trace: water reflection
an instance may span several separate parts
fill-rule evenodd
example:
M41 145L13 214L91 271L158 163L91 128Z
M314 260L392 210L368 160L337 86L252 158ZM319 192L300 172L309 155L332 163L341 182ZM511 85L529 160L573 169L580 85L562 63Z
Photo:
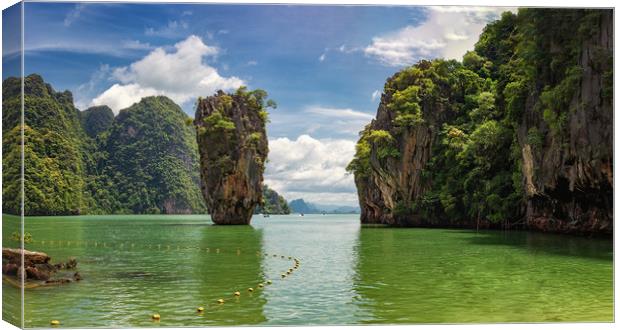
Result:
M206 308L205 317L215 324L245 324L250 325L263 323L267 320L262 309L267 300L264 296L264 290L258 289L258 284L266 281L263 266L263 258L262 247L263 231L250 226L235 226L231 227L215 226L207 226L202 234L201 246L210 248L210 253L203 253L194 259L197 263L193 267L194 275L198 280L198 285L199 298L203 297L208 299L207 303L215 308ZM216 306L216 299L230 299L222 306ZM241 295L238 299L232 295L237 290ZM249 293L247 288L253 288L255 292ZM183 288L178 292L183 295Z
M272 217L267 220L253 218L253 226L264 229L263 246L265 251L280 251L284 254L301 258L301 268L285 280L277 280L277 289L265 291L267 302L265 306L265 313L268 317L267 324L281 325L326 324L353 324L363 313L356 304L357 294L353 285L356 276L357 248L359 237L359 223L350 216L335 216L307 215L303 218L294 216L284 217ZM265 269L285 269L281 261L267 259Z
M361 228L356 216L307 216L303 217L287 216L253 219L252 226L210 226L204 216L111 216L28 218L27 225L36 241L29 248L48 252L56 262L75 255L84 281L63 286L26 290L26 327L46 327L50 319L61 319L63 327L112 327L242 325L262 324L273 325L336 324L584 321L610 321L613 317L613 263L608 257L610 240L590 240L550 235L533 235L428 229ZM293 266L289 256L300 259L300 268L283 280L279 275ZM18 296L18 290L4 286L5 297ZM78 238L89 243L77 245L57 242ZM258 290L257 284L270 279L274 283ZM153 322L150 317L154 312L161 315L160 322ZM202 314L195 313L198 305L207 308ZM220 298L228 299L222 306L215 302ZM238 300L232 296L235 291L242 292Z
M491 231L482 232L429 229L362 228L360 236L359 260L357 267L360 276L355 286L361 297L360 303L368 312L368 316L360 321L366 323L539 322L554 321L610 321L613 316L613 288L612 265L609 253L611 245L609 240L587 240L580 238L536 233Z
M531 253L547 253L559 255L600 259L609 261L613 260L613 243L611 239L600 238L600 239L567 235L551 234L538 232L516 231L481 231L478 235L472 236L469 241L473 244L490 245L503 245L526 249Z

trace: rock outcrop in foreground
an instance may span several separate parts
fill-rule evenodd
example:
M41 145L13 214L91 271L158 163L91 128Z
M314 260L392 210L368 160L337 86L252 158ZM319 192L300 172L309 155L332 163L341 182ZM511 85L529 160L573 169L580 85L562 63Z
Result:
M360 202L362 222L406 226L437 226L522 228L567 233L610 234L613 230L613 99L613 12L609 10L521 9L518 15L505 12L500 20L487 25L473 51L467 53L461 62L440 60L422 61L397 73L387 81L375 119L362 131L354 159L347 169L354 173Z
M263 174L268 151L268 141L266 135L267 107L276 107L273 101L265 101L267 94L263 90L248 91L243 87L233 94L229 94L219 91L216 95L198 100L194 123L196 127L198 145L200 157L201 189L213 222L217 224L248 224L257 205L262 205Z
M76 272L77 262L73 257L66 263L61 262L56 264L50 264L51 259L46 253L19 249L2 248L2 273L9 277L2 277L11 284L18 287L32 288L45 285L50 285L63 284L81 280L80 274Z

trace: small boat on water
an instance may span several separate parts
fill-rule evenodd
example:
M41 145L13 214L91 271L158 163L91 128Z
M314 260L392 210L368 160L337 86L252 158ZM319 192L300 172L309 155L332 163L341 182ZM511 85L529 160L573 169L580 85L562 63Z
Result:
M265 218L269 218L271 216L268 214L263 214L264 219Z
M299 215L303 217L304 215L304 213L299 213L301 214Z

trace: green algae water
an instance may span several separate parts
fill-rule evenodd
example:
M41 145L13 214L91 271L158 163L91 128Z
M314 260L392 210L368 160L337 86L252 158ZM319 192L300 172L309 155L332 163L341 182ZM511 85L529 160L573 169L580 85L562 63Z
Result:
M613 321L613 248L611 240L522 232L387 228L360 226L357 215L322 215L254 217L251 226L212 226L208 216L175 216L145 215L137 216L26 217L25 230L35 239L26 248L48 253L54 263L76 257L82 281L65 285L25 289L25 327L47 327L52 319L61 320L61 327L123 327L247 325L372 324L506 322L550 322ZM3 281L4 320L16 320L19 316L19 290ZM3 246L16 246L10 235L18 225L18 219L4 215L3 220ZM299 267L286 277L280 276L295 265L289 257L300 259ZM160 322L150 319L155 312L161 315ZM205 306L204 313L196 313L197 306ZM273 282L259 289L258 283ZM227 300L222 305L215 302L219 298ZM236 290L242 294L237 298L232 295Z

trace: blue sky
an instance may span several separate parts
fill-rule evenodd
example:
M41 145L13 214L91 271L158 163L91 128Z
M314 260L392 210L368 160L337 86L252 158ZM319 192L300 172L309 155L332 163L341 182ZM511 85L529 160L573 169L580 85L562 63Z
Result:
M356 205L356 197L352 177L345 173L344 168L353 155L357 132L374 117L385 79L400 69L423 58L460 58L474 43L486 22L498 17L503 8L445 7L418 7L263 5L40 3L25 3L25 74L38 73L56 89L72 91L78 108L84 109L92 105L106 104L117 111L148 95L159 94L170 96L191 116L196 96L209 96L218 89L232 90L240 85L265 89L279 105L272 113L268 131L271 153L265 181L289 199L303 197L314 202ZM4 64L17 60L7 40L3 45ZM16 71L4 69L3 79Z

